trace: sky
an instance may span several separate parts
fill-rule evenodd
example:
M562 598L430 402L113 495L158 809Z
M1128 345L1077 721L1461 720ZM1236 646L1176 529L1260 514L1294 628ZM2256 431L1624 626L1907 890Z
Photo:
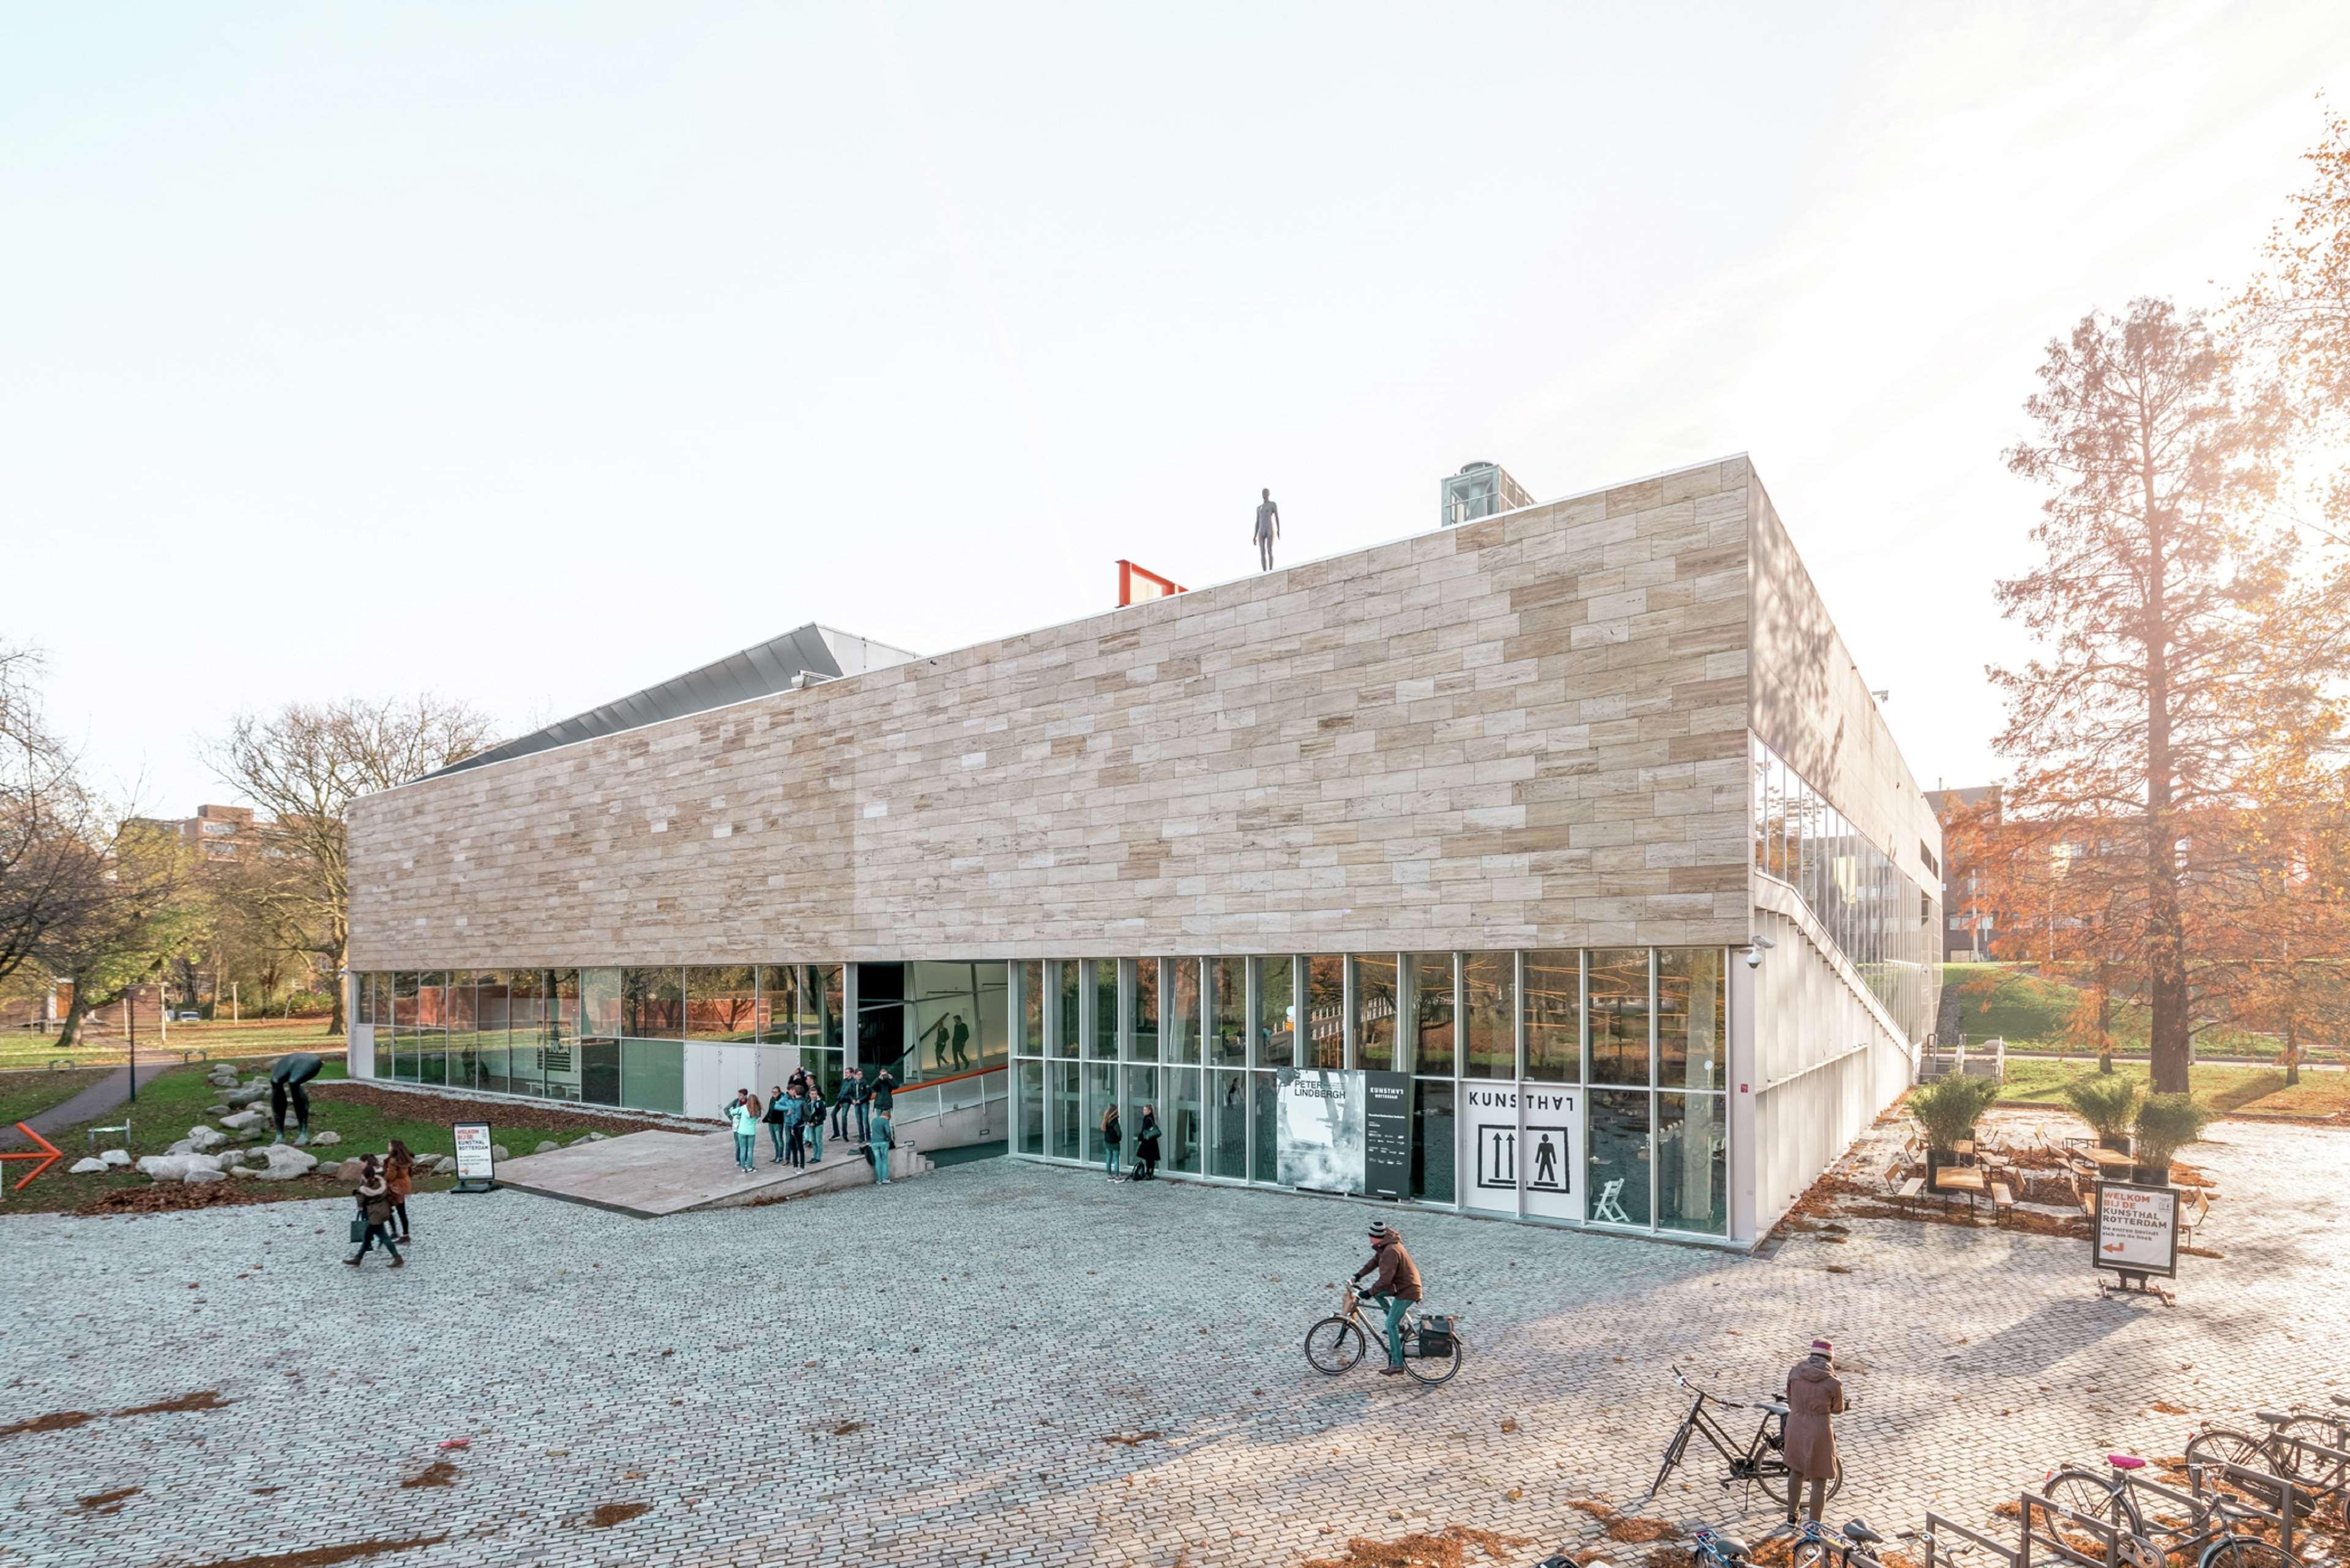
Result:
M164 815L233 798L201 760L239 710L428 691L474 703L510 733L590 707L811 620L931 653L1107 609L1122 556L1197 587L1249 573L1257 490L1274 491L1292 562L1430 528L1441 477L1471 460L1499 461L1539 500L1748 452L1921 781L1994 778L2000 710L1983 667L2027 651L1991 591L2029 564L2040 493L2003 467L2047 340L2141 294L2216 305L2250 272L2333 102L2350 105L2350 8L2334 0L2261 4L1310 6L509 5L16 6L0 29L0 641L43 650L49 712L102 782Z

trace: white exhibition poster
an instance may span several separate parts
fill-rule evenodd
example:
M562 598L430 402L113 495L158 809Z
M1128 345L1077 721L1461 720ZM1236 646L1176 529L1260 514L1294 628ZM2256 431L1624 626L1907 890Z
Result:
M1278 1082L1278 1175L1284 1184L1323 1191L1357 1194L1364 1190L1365 1154L1364 1077L1358 1071L1284 1071Z
M1584 1211L1579 1169L1582 1142L1581 1090L1546 1084L1462 1083L1459 1130L1459 1190L1463 1206L1496 1212L1518 1214L1523 1196L1523 1213L1550 1219L1580 1220Z

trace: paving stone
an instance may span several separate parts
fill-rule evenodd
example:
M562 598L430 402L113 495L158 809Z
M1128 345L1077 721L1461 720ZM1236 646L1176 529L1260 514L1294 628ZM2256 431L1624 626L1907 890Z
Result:
M98 1419L0 1438L0 1563L190 1568L249 1554L446 1532L442 1542L368 1558L381 1568L477 1564L987 1563L1292 1564L1367 1537L1461 1524L1528 1538L1523 1561L1601 1536L1573 1499L1637 1500L1681 1409L1671 1370L1753 1397L1770 1391L1816 1334L1836 1341L1857 1407L1839 1424L1849 1479L1834 1513L1908 1529L1931 1506L1977 1524L2057 1462L2125 1449L2176 1455L2193 1424L2339 1386L2334 1328L2350 1304L2341 1132L2227 1121L2190 1154L2223 1193L2203 1241L2227 1257L2184 1259L2178 1306L2098 1299L2081 1240L1856 1220L1844 1241L1795 1234L1757 1257L1432 1214L1397 1215L1440 1306L1461 1314L1468 1359L1454 1384L1430 1391L1360 1370L1327 1380L1305 1366L1300 1342L1359 1259L1369 1205L1198 1185L1112 1186L1090 1173L990 1159L890 1189L649 1222L513 1192L418 1195L408 1268L343 1268L347 1201L286 1203L131 1218L0 1217L0 1352L11 1421L75 1410ZM1694 1458L1648 1511L1672 1521L1763 1530L1768 1519ZM228 1409L108 1414L213 1390ZM450 1487L401 1488L439 1459L456 1469ZM598 1507L643 1503L644 1512L598 1529ZM133 1485L116 1512L78 1500Z

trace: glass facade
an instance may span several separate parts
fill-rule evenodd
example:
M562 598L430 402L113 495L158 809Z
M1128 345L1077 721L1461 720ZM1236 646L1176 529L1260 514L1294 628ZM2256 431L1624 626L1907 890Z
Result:
M1003 1070L1011 1151L1045 1159L1100 1161L1103 1116L1115 1104L1128 1125L1122 1155L1130 1159L1143 1106L1157 1108L1164 1174L1278 1185L1282 1076L1292 1070L1355 1068L1409 1075L1409 1197L1429 1204L1481 1206L1469 1166L1471 1089L1538 1096L1569 1085L1580 1104L1581 1214L1586 1223L1721 1237L1728 1232L1729 950L1703 948L1320 954L858 964L798 963L392 972L354 975L352 994L375 1030L377 1074L394 1080L682 1114L689 1052L698 1047L781 1049L833 1091L851 1048L847 997L855 991L854 1052L868 1073L888 1065L907 1089ZM1575 1212L1519 1199L1520 1213L1570 1220Z
M1939 887L1923 887L1908 876L1892 855L1862 834L1838 810L1757 738L1751 744L1753 869L1790 886L1911 1043L1923 1042L1934 1027L1939 1001L1941 917Z

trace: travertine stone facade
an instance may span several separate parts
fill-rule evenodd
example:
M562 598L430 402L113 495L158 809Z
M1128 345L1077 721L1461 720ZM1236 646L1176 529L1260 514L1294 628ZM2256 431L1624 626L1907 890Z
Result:
M353 968L904 959L1697 944L1743 941L1747 928L1750 535L1767 509L1746 459L1735 458L827 684L407 786L359 801L352 823Z

